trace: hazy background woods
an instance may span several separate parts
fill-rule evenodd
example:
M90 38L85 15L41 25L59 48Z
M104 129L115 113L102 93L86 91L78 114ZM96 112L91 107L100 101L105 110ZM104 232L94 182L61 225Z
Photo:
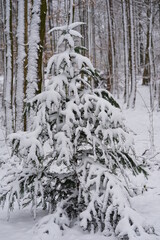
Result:
M86 56L90 58L94 66L101 76L101 82L98 83L99 86L106 88L118 97L122 94L127 107L135 107L137 78L150 89L150 108L160 110L160 8L160 4L159 0L80 0L23 0L0 0L0 74L4 76L3 91L3 106L5 110L5 120L4 122L7 127L7 133L13 132L19 130L26 130L30 123L30 116L25 113L26 105L26 101L42 91L45 83L45 70L49 57L57 51L57 43L59 34L56 32L47 33L50 29L70 22L79 21L86 23L80 27L80 31L83 37L79 43L82 47L80 51Z

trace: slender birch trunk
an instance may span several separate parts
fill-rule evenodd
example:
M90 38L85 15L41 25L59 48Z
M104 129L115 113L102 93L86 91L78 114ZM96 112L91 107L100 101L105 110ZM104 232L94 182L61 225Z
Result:
M127 103L127 107L129 104L129 75L128 70L129 72L128 59L129 61L128 56L128 39L127 28L127 24L126 7L125 0L122 0L123 17L124 34L124 60L125 76L125 85L124 98L124 102Z
M130 107L134 108L135 107L136 93L136 84L135 67L135 53L134 36L134 24L133 7L133 1L131 0L129 1L130 9L130 22L131 38L131 69L130 67L131 71L131 82L130 99Z
M18 51L17 56L17 69L16 90L15 98L16 108L15 123L15 127L16 131L20 130L24 130L24 119L23 115L24 107L23 101L24 103L24 66L25 54L24 35L25 29L25 25L24 10L25 12L24 0L19 0L18 3L18 17L17 36Z
M91 52L92 48L92 34L91 19L91 12L90 1L88 4L88 50L89 60L90 58L92 62L92 59L93 61Z
M5 117L6 129L6 133L7 135L12 132L13 132L14 129L13 124L13 45L12 26L12 2L11 0L7 0L6 3L6 42L7 40L6 47L6 75L5 94Z
M5 108L5 102L6 86L6 59L7 61L6 54L6 35L4 31L5 27L6 11L6 2L3 0L1 0L1 8L2 16L1 14L2 18L2 23L3 33L2 37L3 35L3 41L2 39L3 43L3 80L4 78L3 83L3 90L2 103L2 107Z
M152 111L154 108L154 88L153 84L154 86L153 77L153 66L152 51L152 21L153 17L152 12L152 0L150 3L150 11L149 26L149 49L148 47L149 56L150 72L150 107Z
M154 103L154 84L153 79L154 71L153 66L152 49L152 27L153 15L153 11L152 0L150 2L150 11L149 28L149 55L150 71L150 112L149 116L150 120L150 136L151 150L151 154L154 155L155 148L154 141L154 130L153 119Z
M142 84L144 85L148 85L150 81L150 71L149 56L149 25L150 11L148 7L147 12L147 24L146 28L147 26L146 42L145 57L145 62L144 60L145 64L144 66L143 75ZM148 2L149 4L149 1Z
M93 65L96 69L96 38L95 34L96 36L95 29L95 5L94 7L95 3L92 2L91 5L91 20L92 36L92 57L93 61L92 61L93 63Z

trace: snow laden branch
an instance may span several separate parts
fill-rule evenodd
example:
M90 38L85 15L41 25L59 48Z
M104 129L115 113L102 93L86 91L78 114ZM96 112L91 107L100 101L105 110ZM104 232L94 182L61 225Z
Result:
M152 233L151 229L131 207L128 185L129 176L132 174L136 175L140 172L145 170L136 162L133 144L128 131L123 121L123 117L119 106L112 95L106 89L94 89L90 86L92 81L97 81L98 76L90 60L86 57L75 51L74 38L81 37L73 28L78 26L82 23L72 23L74 24L53 29L53 31L60 30L62 34L59 41L59 53L53 56L49 61L47 69L48 81L45 91L32 98L29 103L35 113L36 113L32 124L28 132L18 132L10 136L12 144L13 156L10 167L4 181L4 186L0 197L3 203L7 197L12 207L16 199L17 199L21 205L31 204L35 218L37 207L41 206L47 209L52 214L45 218L38 224L36 229L41 235L41 239L47 235L52 237L53 233L50 223L59 227L59 231L72 226L76 223L85 231L100 232L108 236L117 236L118 239L147 239L148 234ZM61 51L61 45L65 46L65 50Z

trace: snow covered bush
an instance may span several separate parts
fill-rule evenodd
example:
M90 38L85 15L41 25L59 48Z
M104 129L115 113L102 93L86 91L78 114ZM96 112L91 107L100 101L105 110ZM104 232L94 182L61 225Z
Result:
M137 174L144 169L137 165L134 156L134 152L129 134L123 122L121 111L118 104L110 93L103 89L92 89L91 84L95 77L95 70L88 58L83 56L75 50L74 37L82 37L78 32L73 29L83 23L73 23L68 26L58 27L51 30L54 31L61 31L62 34L58 42L58 46L65 49L52 57L49 61L47 71L49 81L44 92L34 97L29 103L36 113L30 131L26 132L18 132L11 135L13 154L13 161L12 166L5 179L6 185L1 196L1 201L8 197L11 208L16 198L24 206L31 203L34 211L34 216L36 216L36 209L40 204L44 208L48 208L53 217L53 222L60 226L60 229L65 229L66 226L72 226L76 222L85 230L96 232L102 232L106 235L116 235L120 239L135 239L139 236L145 236L149 230L141 219L138 222L139 216L131 207L129 200L130 197L127 183L130 174ZM45 228L43 221L44 234L51 232Z

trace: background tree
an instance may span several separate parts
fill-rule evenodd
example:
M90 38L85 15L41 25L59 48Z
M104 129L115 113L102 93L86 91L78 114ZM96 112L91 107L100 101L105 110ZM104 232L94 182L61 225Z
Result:
M46 0L40 1L34 0L33 3L32 14L30 28L29 40L28 61L27 85L26 96L27 100L29 100L35 96L37 94L41 92L42 88L42 82L43 72L42 67L43 47L43 43L45 35L45 19L47 10L46 7ZM27 122L27 127L28 127L32 120L33 116L33 112L30 112L30 117L28 117Z
M13 110L13 76L14 78L13 71L13 57L14 59L13 52L13 35L12 28L13 30L12 21L12 2L11 0L7 0L6 3L6 46L6 79L4 79L5 83L5 122L7 134L13 131L14 127Z
M25 28L25 14L26 8L25 10L25 5L24 1L19 0L18 3L18 13L19 19L18 17L17 36L17 61L17 76L15 86L15 111L16 109L15 118L15 129L16 131L24 129L24 114L23 116L24 108L24 87L26 79L25 78L25 66L26 68L25 61L26 54L25 51L25 31L27 31Z

